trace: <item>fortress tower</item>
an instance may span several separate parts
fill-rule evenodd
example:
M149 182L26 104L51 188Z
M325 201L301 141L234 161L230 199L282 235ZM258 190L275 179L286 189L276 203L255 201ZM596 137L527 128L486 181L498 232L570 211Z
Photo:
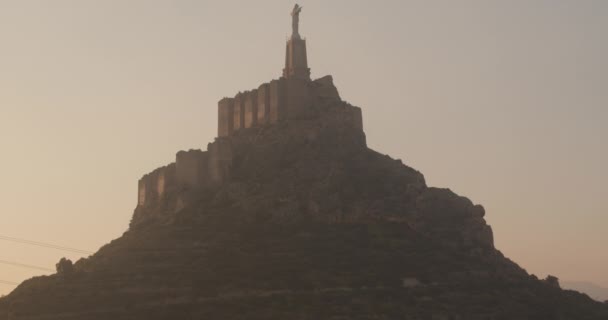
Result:
M256 132L256 128L267 127L280 123L295 123L299 120L308 121L315 119L318 123L311 132L307 131L300 132L305 137L315 136L314 131L331 126L354 128L362 132L363 128L361 109L351 105L341 99L330 75L312 81L307 61L306 41L299 35L299 16L303 8L296 4L291 13L293 32L287 43L285 67L281 77L262 84L255 88L239 92L235 96L222 98L218 103L218 134L216 140L208 144L206 151L198 150L180 151L176 156L176 161L168 166L160 168L144 176L139 182L138 212L142 213L166 200L165 194L171 194L171 190L193 190L217 185L230 180L234 156L233 139L247 139L248 132ZM175 199L174 209L178 210L188 201L187 198Z
M283 77L288 78L296 78L306 80L310 80L310 70L308 67L307 61L306 40L301 38L299 31L299 15L302 9L297 3L291 13L292 17L292 27L293 31L291 36L286 45L286 56L285 67L283 71Z

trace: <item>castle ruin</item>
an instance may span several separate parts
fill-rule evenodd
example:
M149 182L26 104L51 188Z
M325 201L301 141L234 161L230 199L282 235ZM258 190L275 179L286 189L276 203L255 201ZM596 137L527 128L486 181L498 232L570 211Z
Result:
M327 76L312 81L307 59L306 40L299 35L299 17L302 7L296 4L292 12L292 34L286 44L285 66L281 77L260 85L254 89L238 93L234 97L221 99L218 103L218 135L214 142L208 144L207 151L195 150L177 152L176 162L156 170L139 179L138 192L138 209L154 206L160 201L169 189L173 187L195 189L221 184L230 178L230 169L233 159L231 137L249 129L274 125L281 122L307 117L314 106L330 103L340 108L339 120L363 131L361 110L341 100L331 76Z

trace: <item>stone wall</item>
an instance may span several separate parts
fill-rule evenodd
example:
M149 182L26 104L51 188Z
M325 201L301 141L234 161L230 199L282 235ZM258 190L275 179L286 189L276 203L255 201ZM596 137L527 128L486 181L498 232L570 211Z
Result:
M284 77L278 80L274 80L269 83L269 95L270 93L269 102L269 123L275 123L285 118L284 110L285 102L286 81Z
M158 169L146 175L139 180L138 205L144 207L154 204L163 199L164 195L170 187L195 189L203 188L224 182L230 178L233 155L231 135L240 130L272 124L285 120L313 115L313 111L322 113L329 123L351 126L357 129L363 129L361 109L342 101L330 75L313 81L296 77L282 78L263 84L256 89L240 93L233 98L224 98L218 102L218 137L214 142L209 144L206 151L195 150L177 152L175 163Z
M270 88L268 82L260 86L257 91L257 99L258 97L257 106L257 125L264 125L269 123L270 103Z
M300 77L280 78L261 85L256 89L239 93L233 98L224 98L218 102L218 137L227 137L239 130L276 123L283 120L304 117L309 114L313 105L319 105L343 103L334 84L331 76L327 76L313 81ZM360 110L356 109L359 113L353 114L353 121L359 123L358 127L362 128Z
M229 179L230 175L230 168L232 164L233 157L232 146L230 140L225 138L218 138L212 143L208 144L209 160L208 173L209 183L220 183Z
M305 115L310 108L312 103L311 89L312 83L306 80L298 78L290 78L286 80L285 97L285 107L284 107L287 118L296 118Z
M188 151L181 151L176 154L176 174L177 182L181 185L193 188L198 188L202 186L204 182L208 180L208 164L209 154L200 150L192 150Z
M160 200L171 185L175 184L176 178L176 168L175 164L170 164L170 165L157 169L141 178L138 183L138 206L147 206L155 203Z
M244 94L244 128L249 128L257 126L258 110L258 90L252 90Z
M292 38L287 41L286 50L286 56L285 67L283 71L283 77L291 79L292 78L297 78L310 81L310 70L308 67L307 59L306 40L296 38Z
M333 78L330 74L321 78L317 79L313 81L313 85L311 86L312 92L313 97L321 101L326 100L324 101L330 100L335 101L337 100L341 101L339 93L336 87L333 82Z
M175 162L165 167L159 168L141 178L138 187L138 204L132 222L132 226L140 225L160 217L169 219L176 213L193 203L197 194L207 188L212 188L229 180L233 174L232 170L235 153L243 143L255 144L260 134L269 131L265 129L250 135L244 134L237 138L232 136L243 130L255 131L255 127L268 126L287 120L302 138L310 140L327 128L335 127L335 132L349 132L347 139L361 140L361 146L365 146L361 109L342 101L330 75L322 78L312 81L296 77L282 78L263 84L256 89L239 93L233 98L224 98L218 102L218 136L214 142L208 144L206 151L200 150L181 151L177 153ZM298 125L318 121L317 125L310 126L298 132ZM471 233L491 239L491 233L482 231ZM300 118L303 122L291 121Z
M169 189L198 189L212 186L225 182L230 176L230 172L233 154L230 139L224 138L217 138L216 141L208 145L208 151L195 150L181 151L176 154L176 161L168 166L157 169L141 178L138 184L138 208L145 208L159 204Z
M233 115L233 130L235 131L244 128L244 97L243 93L240 93L235 96L234 100Z
M218 137L222 137L229 136L233 131L234 107L234 98L225 98L220 100L218 104Z
M349 104L346 104L346 110L344 114L344 120L351 123L354 127L363 130L363 127L362 112L360 108Z

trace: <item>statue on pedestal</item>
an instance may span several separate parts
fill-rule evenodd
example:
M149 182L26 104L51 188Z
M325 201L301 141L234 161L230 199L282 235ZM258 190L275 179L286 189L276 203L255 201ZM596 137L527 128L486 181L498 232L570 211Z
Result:
M296 3L291 13L292 17L292 27L293 31L292 34L292 38L296 38L298 39L300 38L299 31L299 15L302 9L302 7L297 4Z

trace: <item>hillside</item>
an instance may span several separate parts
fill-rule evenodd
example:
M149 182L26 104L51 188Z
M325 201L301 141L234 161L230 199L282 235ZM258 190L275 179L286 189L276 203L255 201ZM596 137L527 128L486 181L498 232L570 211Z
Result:
M608 301L608 289L600 286L593 283L580 281L566 281L562 283L562 287L569 289L574 290L588 294L591 297L599 301Z
M197 187L174 187L167 189L154 205L137 208L129 230L88 258L71 265L64 261L57 275L34 278L25 282L7 297L0 299L0 319L336 319L608 319L608 307L576 292L562 290L555 283L536 279L495 249L491 229L484 221L484 208L446 189L428 188L422 174L397 160L367 148L363 130L342 117L347 106L336 98L316 100L306 115L269 125L243 129L224 139L232 148L231 176L221 183Z

